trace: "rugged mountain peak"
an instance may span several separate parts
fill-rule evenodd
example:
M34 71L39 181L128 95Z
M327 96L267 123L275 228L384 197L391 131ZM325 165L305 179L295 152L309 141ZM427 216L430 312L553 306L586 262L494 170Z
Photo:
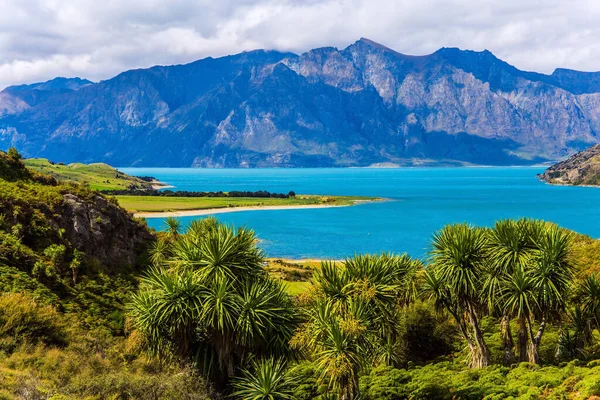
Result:
M365 38L361 38L349 46L348 46L342 51L345 53L364 53L366 54L379 53L401 57L415 57L400 53L386 46L369 39Z
M600 72L586 72L571 70L572 69L556 68L550 77L553 83L573 93L579 94L594 93L600 92Z
M32 90L48 91L65 90L78 90L83 87L94 83L88 80L77 77L74 78L58 77L51 80L30 84L16 85L8 87L4 90L14 92Z
M364 37L361 37L359 40L354 43L354 45L361 44L372 47L378 49L387 51L391 51L396 52L390 48L379 43Z
M75 91L93 84L91 81L79 78L69 78L59 77L48 81L29 84L10 86L0 92L0 116L16 114L36 105L46 101L51 98Z
M559 158L600 141L600 74L561 70L552 75L522 71L499 59L490 52L443 48L430 55L418 56L404 55L365 37L341 50L333 47L318 48L299 55L275 51L256 50L218 58L207 58L185 65L161 66L124 72L112 79L55 95L53 91L26 90L30 97L0 94L0 140L0 148L16 144L29 156L88 162L102 161L113 165L162 166L367 166L374 163L389 162L403 165L419 159L456 163L523 164Z

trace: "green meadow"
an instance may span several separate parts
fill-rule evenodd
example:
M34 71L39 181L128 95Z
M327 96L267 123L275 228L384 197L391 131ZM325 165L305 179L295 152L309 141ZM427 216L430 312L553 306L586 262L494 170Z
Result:
M141 189L147 189L151 188L151 184L136 177L129 176L106 164L102 163L85 164L81 163L64 164L62 163L53 163L46 159L40 158L24 159L24 164L30 169L53 177L59 181L73 182L88 185L91 189L98 190L116 190L132 188Z

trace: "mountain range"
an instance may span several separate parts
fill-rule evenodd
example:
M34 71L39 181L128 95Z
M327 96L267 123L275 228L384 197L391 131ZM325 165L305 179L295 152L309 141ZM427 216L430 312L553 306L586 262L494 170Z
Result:
M484 164L489 165L522 165L560 159L600 141L600 73L557 69L549 75L519 70L486 51L478 52L446 47L426 56L407 56L367 39L361 39L342 50L332 47L318 48L299 55L286 52L257 50L219 58L206 58L186 65L162 66L126 71L111 79L95 83L82 79L59 78L42 83L9 87L0 92L0 148L16 147L26 156L66 162L101 162L121 166L218 167L299 167Z

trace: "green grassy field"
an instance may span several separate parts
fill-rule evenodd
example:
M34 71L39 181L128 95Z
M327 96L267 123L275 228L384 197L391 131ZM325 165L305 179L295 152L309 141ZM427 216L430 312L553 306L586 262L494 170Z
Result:
M308 281L284 281L284 283L285 289L288 294L292 296L297 296L308 291L312 285L312 283Z
M129 211L138 212L157 212L214 209L232 207L271 206L335 205L341 206L346 205L351 205L363 201L372 201L377 200L373 198L353 196L325 196L299 195L294 198L273 198L221 197L178 197L144 196L128 196L115 196L121 206Z
M278 280L283 283L288 294L295 296L308 292L312 286L311 280L315 269L321 265L321 260L312 259L296 260L273 258L269 258L265 268L271 277Z
M137 189L150 189L152 185L138 178L127 175L106 164L100 163L87 164L79 163L66 164L50 163L47 159L37 158L23 160L27 168L52 176L59 181L69 181L88 184L91 189L100 190L112 190L127 189L133 187Z

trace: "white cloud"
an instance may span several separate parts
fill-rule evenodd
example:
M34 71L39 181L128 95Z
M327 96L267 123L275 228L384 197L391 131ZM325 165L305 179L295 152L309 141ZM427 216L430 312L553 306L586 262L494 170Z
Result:
M600 70L600 24L600 4L592 0L419 0L218 0L0 0L0 88L8 85L49 79L56 76L79 76L94 80L107 79L126 69L187 62L208 56L219 56L257 48L266 48L300 52L316 47L331 46L343 47L364 36L407 54L427 54L445 46L481 50L487 48L499 57L520 68L550 73L556 66L584 70Z

